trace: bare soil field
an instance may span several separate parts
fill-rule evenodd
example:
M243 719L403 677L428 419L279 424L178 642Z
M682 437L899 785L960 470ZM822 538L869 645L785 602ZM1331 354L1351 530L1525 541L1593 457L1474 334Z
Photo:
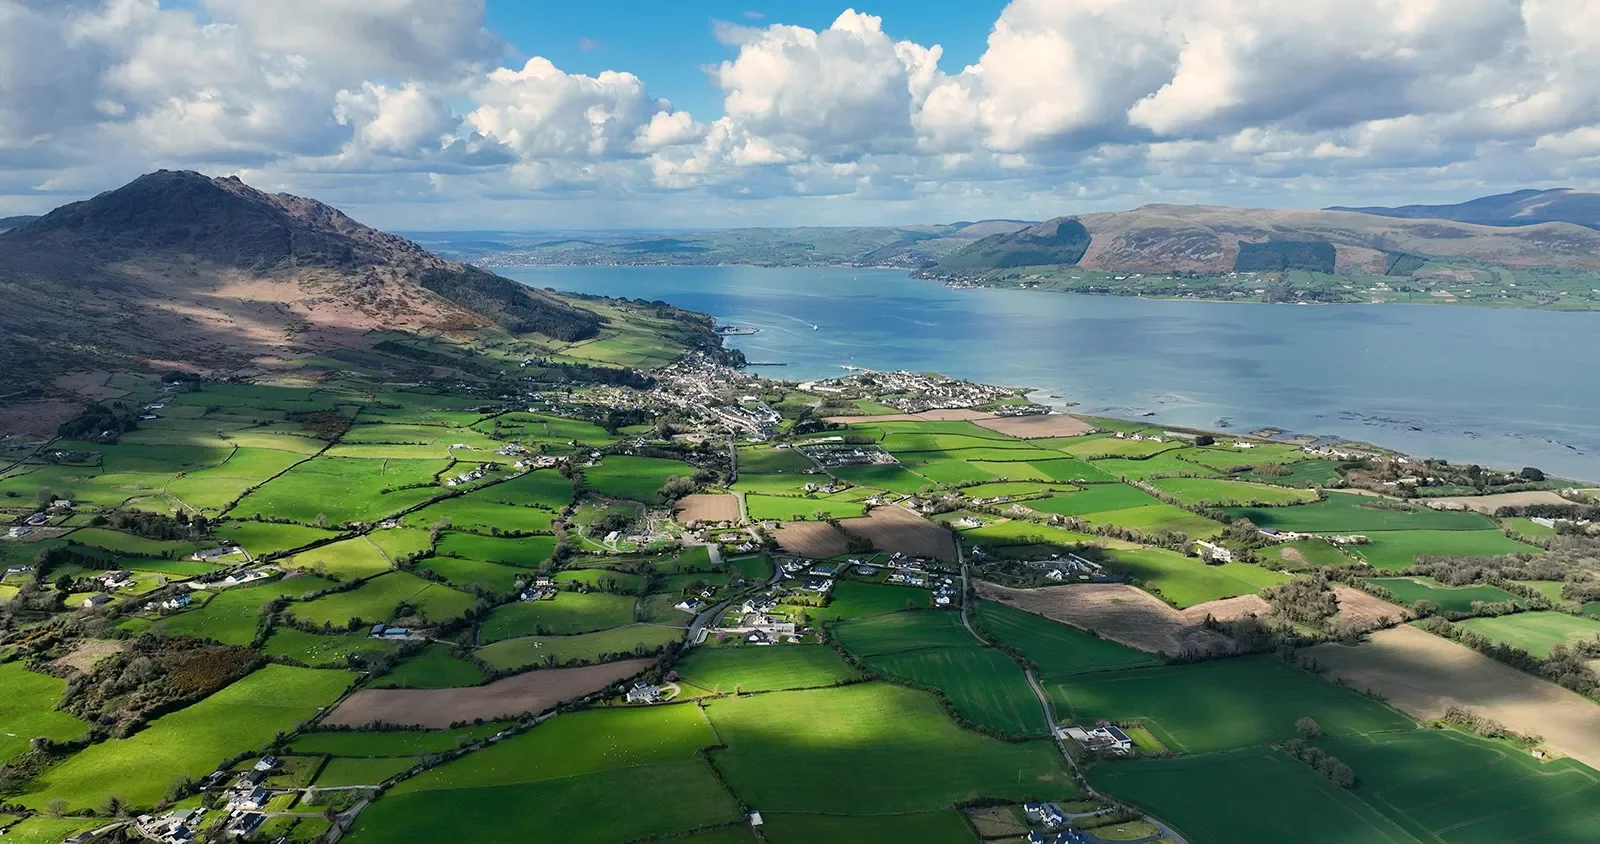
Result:
M1225 638L1200 626L1204 612L1194 621L1147 593L1126 584L1089 584L1045 587L1033 589L1015 589L977 580L976 587L980 596L1005 603L1081 629L1092 630L1102 637L1146 652L1176 654L1186 651L1224 652L1232 646ZM1224 602L1210 602L1215 613L1216 605Z
M1025 439L1036 438L1080 436L1097 430L1094 426L1076 417L1065 414L1051 414L1017 417L1007 417L995 416L985 420L973 420L981 427L1014 437Z
M783 522L775 532L774 536L783 550L795 555L816 558L828 558L847 553L847 539L841 532L825 522Z
M840 525L851 533L871 540L877 550L890 553L901 552L911 556L928 557L945 562L954 562L957 558L953 534L947 529L898 506L874 508L866 517L841 521Z
M444 729L455 723L488 720L546 710L564 701L576 699L638 674L651 664L651 660L629 660L574 668L536 670L477 687L442 689L364 689L353 694L333 710L323 723L336 726L359 726L378 721L391 724L419 726L430 729Z
M1333 591L1338 602L1339 610L1332 623L1342 632L1365 631L1375 629L1390 621L1411 619L1412 615L1409 609L1383 600L1360 590L1348 586L1334 585Z
M1324 643L1301 652L1314 659L1331 675L1343 678L1356 689L1370 689L1384 695L1391 705L1423 720L1441 716L1450 705L1460 706L1497 721L1516 732L1541 736L1547 748L1600 768L1600 707L1573 692L1505 666L1465 647L1407 625L1373 633L1368 642L1355 646Z
M81 409L81 405L53 399L0 404L0 436L10 435L28 439L47 439L53 436L59 425L77 415Z
M826 417L824 421L831 423L847 424L900 421L916 422L921 421L976 421L994 418L993 414L967 409L944 409L925 411L913 414L898 414Z
M1258 595L1249 594L1197 604L1180 611L1180 615L1189 623L1197 625L1202 624L1208 615L1219 621L1233 621L1250 615L1263 616L1270 614L1271 608L1267 601Z
M1431 507L1451 509L1468 509L1488 515L1493 515L1498 508L1512 506L1526 506L1540 504L1568 505L1572 503L1554 492L1546 490L1494 494L1481 496L1467 496L1436 498L1427 499L1425 503Z
M731 494L693 494L680 499L676 506L676 519L683 524L699 521L707 522L738 521L740 515L737 496Z
M71 652L55 661L56 666L65 667L86 673L92 670L101 661L126 649L127 642L115 640L83 639L79 641Z

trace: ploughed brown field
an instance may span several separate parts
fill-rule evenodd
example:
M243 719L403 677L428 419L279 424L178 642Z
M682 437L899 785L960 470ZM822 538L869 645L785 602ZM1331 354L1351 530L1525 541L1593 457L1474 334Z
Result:
M816 558L829 558L848 552L847 539L841 532L825 522L783 522L773 533L782 550L798 556Z
M651 660L628 660L599 665L531 671L477 687L442 689L364 689L353 694L332 711L323 723L335 726L362 726L373 722L438 729L448 728L454 723L494 719L544 711L562 702L582 697L640 673L650 664Z
M1333 621L1343 631L1362 631L1374 629L1389 621L1411 619L1411 612L1407 608L1383 600L1360 590L1348 586L1337 585L1332 588L1338 603L1339 610Z
M1025 439L1038 438L1080 436L1096 430L1094 426L1074 416L1063 414L1011 417L993 416L985 420L973 420L981 427L1014 437Z
M1445 497L1428 499L1426 503L1430 506L1457 509L1468 509L1488 515L1493 515L1499 508L1506 507L1539 505L1540 504L1569 505L1573 503L1552 491L1541 490L1503 493L1479 496Z
M957 559L954 537L949 530L898 506L875 507L866 517L840 521L841 526L849 532L870 539L877 550L890 553L900 552L913 556L927 557L946 562L953 562Z
M685 524L697 521L710 522L739 521L739 509L737 497L732 494L692 494L680 499L676 506L676 518L680 523Z
M1081 629L1092 630L1102 637L1147 652L1174 655L1185 651L1206 652L1223 652L1232 648L1227 639L1200 626L1208 611L1219 619L1237 617L1251 611L1261 612L1266 604L1229 599L1191 607L1187 613L1199 613L1194 617L1174 609L1147 593L1126 584L1090 584L1057 586L1029 589L1016 589L977 580L976 587L980 597L996 600Z
M1345 679L1354 689L1378 691L1392 705L1422 720L1440 717L1452 704L1500 722L1514 732L1541 736L1546 747L1594 767L1600 767L1600 706L1570 691L1511 668L1463 646L1407 625L1375 632L1360 645L1321 644L1302 651L1330 675Z

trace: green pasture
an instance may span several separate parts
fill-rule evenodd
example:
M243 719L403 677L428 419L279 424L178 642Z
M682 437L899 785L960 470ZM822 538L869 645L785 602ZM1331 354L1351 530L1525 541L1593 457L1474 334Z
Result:
M1396 600L1408 606L1420 600L1432 601L1445 611L1469 612L1474 601L1490 603L1515 601L1516 597L1510 593L1491 585L1475 585L1459 587L1449 587L1427 577L1398 577L1394 578L1369 578L1368 582L1385 587L1394 595Z
M819 618L830 620L853 618L914 608L932 607L932 595L928 590L915 587L865 583L849 580L839 580L832 591L829 603L826 607L810 610Z
M392 571L373 578L351 590L328 594L308 602L291 603L287 609L294 616L316 624L330 624L340 628L353 619L369 624L393 619L401 605L409 606L415 613L425 616L429 621L438 622L459 616L472 607L473 600L471 596L428 581L407 572Z
M560 636L532 636L495 642L477 650L476 655L490 665L507 671L530 667L561 666L577 660L589 663L632 658L636 655L651 653L666 645L682 640L684 633L683 628L653 624L633 624L590 633Z
M805 495L804 488L807 483L827 482L827 475L781 474L761 474L747 473L741 470L738 478L731 488L738 492L776 497L781 496L793 496L797 497Z
M835 844L878 844L901 841L923 844L975 844L977 839L959 812L951 810L933 812L877 816L848 816L829 814L763 813L762 833L767 844L815 844L820 841Z
M436 552L440 555L526 567L536 567L550 558L555 546L555 538L551 536L534 536L511 539L482 536L474 534L450 532L441 536Z
M1241 480L1292 487L1305 488L1326 486L1338 480L1338 462L1329 460L1311 459L1287 464L1287 472L1282 474L1274 472L1263 472L1253 469L1234 476Z
M445 462L437 460L374 460L328 457L320 457L298 465L244 497L232 512L235 517L244 518L272 516L304 524L316 524L320 515L330 524L376 521L442 494L443 488L432 485L434 475L445 468Z
M1166 531L1186 534L1192 538L1210 538L1221 534L1225 528L1222 524L1172 505L1162 503L1125 509L1089 513L1081 518L1093 525L1112 525L1127 528L1146 535Z
M1365 559L1372 567L1380 569L1408 569L1421 556L1473 556L1484 557L1520 553L1539 553L1540 549L1508 538L1498 529L1479 530L1420 530L1367 532L1370 543L1349 546L1351 550Z
M1177 759L1139 760L1095 765L1088 774L1096 787L1138 806L1171 825L1192 842L1295 842L1299 844L1421 844L1405 829L1356 797L1353 792L1339 789L1312 768L1282 752L1266 748L1251 748L1219 754Z
M1160 500L1134 487L1123 484L1108 483L1091 485L1081 491L1055 494L1047 498L1028 502L1025 506L1040 512L1070 516L1086 516L1090 514L1160 504Z
M766 811L881 815L939 809L982 796L1009 799L1066 799L1077 791L1053 744L1043 741L1009 743L958 728L940 709L935 699L926 693L885 683L864 683L836 688L781 692L711 700L705 709L725 747L711 752L712 760L739 798Z
M982 644L965 629L957 612L932 610L893 612L838 621L828 625L829 633L841 646L859 658L927 648L978 647Z
M609 455L597 466L584 469L584 477L590 490L603 496L633 500L651 504L662 504L659 492L670 477L692 477L695 472L694 467L678 461L656 458Z
M327 788L360 785L377 785L394 776L408 770L418 764L416 759L395 757L383 758L337 758L328 759L313 784L320 788Z
M27 670L21 662L0 663L0 688L6 691L0 698L0 748L0 763L28 750L31 738L42 737L61 742L79 739L87 730L89 726L74 716L54 709L61 700L67 685L64 680Z
M1115 481L1115 477L1106 471L1086 461L1074 458L1055 458L1030 461L1027 465L1031 466L1049 480L1060 482L1108 483Z
M229 756L263 747L278 733L290 730L336 700L354 679L349 673L268 664L197 703L162 716L128 738L112 739L86 748L34 779L20 800L31 807L41 807L56 798L65 799L71 809L99 807L113 792L131 807L150 807L159 801L175 776L202 777Z
M421 560L416 568L432 572L453 587L471 593L475 587L479 587L494 595L510 595L515 589L518 578L528 578L529 574L524 570L496 563L442 556Z
M969 722L1012 736L1048 736L1049 728L1038 700L1020 667L1009 656L993 648L975 647L969 634L969 642L957 647L934 647L867 657L863 661L873 673L888 678L939 689L958 713Z
M748 494L746 498L747 511L750 519L757 521L766 520L789 520L795 515L818 520L856 518L864 515L865 509L863 504L819 498L782 497L756 494Z
M288 750L294 754L348 757L410 757L423 753L443 753L492 735L502 729L503 725L493 723L451 730L427 731L387 731L371 732L349 731L304 733L292 740Z
M1600 620L1553 611L1539 611L1489 618L1470 618L1458 623L1497 642L1524 650L1541 659L1547 658L1551 648L1557 645L1568 645L1580 641L1594 641L1600 638Z
M858 677L859 673L841 658L832 648L820 645L793 645L758 647L696 647L675 668L683 682L708 692L730 693L797 689L827 686Z
M370 532L367 536L368 541L382 553L384 557L392 561L397 561L403 558L414 558L432 549L432 538L429 531L416 529L389 528Z
M1058 717L1065 723L1092 724L1099 719L1141 723L1170 748L1181 753L1207 753L1284 740L1295 736L1294 722L1303 716L1316 719L1326 734L1335 735L1410 729L1412 720L1351 690L1344 689L1272 657L1252 656L1200 663L1089 674L1044 683Z
M625 594L638 594L645 588L647 581L646 576L625 572L620 572L602 568L563 570L553 575L553 580L558 584L581 584L587 588Z
M200 607L162 618L157 623L169 635L212 639L226 644L247 645L254 639L260 621L261 611L265 604L284 595L295 594L288 586L296 581L290 580L223 590L206 598L207 592L200 591L193 594L193 601L205 600ZM320 580L316 585L321 589L323 584Z
M335 536L335 532L301 525L250 521L229 521L215 527L213 532L217 538L242 547L256 557L302 547Z
M552 600L520 602L497 607L482 624L481 639L486 643L525 636L585 633L628 624L634 621L636 598L600 592L561 592Z
M1014 649L1035 666L1042 677L1063 677L1081 673L1147 666L1160 664L1159 658L1029 612L992 601L976 601L972 609L973 622L983 633L997 643Z
M281 564L287 568L298 568L332 576L341 580L351 580L367 578L389 571L392 567L390 561L373 542L363 535L320 546L282 559Z
M278 627L272 631L261 650L270 656L292 659L313 667L342 665L348 656L370 657L392 652L398 647L396 643L373 639L364 631L340 635L323 635L308 633L289 627Z
M1271 545L1257 551L1264 564L1270 568L1294 571L1329 566L1353 566L1358 562L1326 541L1319 539L1310 539L1287 542Z
M1018 497L1044 494L1056 489L1075 489L1071 485L1040 481L1009 481L982 484L963 488L959 491L964 496L971 499L988 499L1000 497L1018 498Z
M1153 481L1154 486L1178 499L1185 505L1198 506L1234 506L1281 505L1314 501L1316 497L1314 491L1234 481L1199 478L1169 478Z
M1228 508L1227 512L1234 518L1248 518L1257 526L1289 531L1343 534L1356 534L1377 531L1432 530L1481 530L1495 528L1494 521L1471 511L1438 511L1419 505L1408 504L1349 493L1329 492L1325 501L1284 507L1253 508L1249 507ZM1390 509L1397 506L1412 508L1408 510Z
M103 528L84 527L74 531L67 536L70 541L119 553L155 557L185 557L200 549L194 541L176 541L149 539Z
M1106 544L1106 540L1086 534L1066 530L1035 522L1012 520L1003 522L987 523L982 527L961 530L960 534L964 542L970 546L995 547L1042 544L1073 545ZM1026 502L1025 507L1034 502Z
M549 532L556 516L556 511L528 506L507 505L468 496L458 496L439 501L406 515L401 522L408 527L430 528L442 521L455 530L486 534L501 532Z
M439 643L430 643L421 652L397 664L389 672L378 677L369 685L374 688L451 688L477 685L485 679L483 672L474 664L453 656L449 646Z
M105 826L105 819L63 817L57 818L44 815L32 815L13 825L4 826L4 840L9 844L59 844L77 834ZM6 820L0 817L0 824L6 824Z
M511 505L531 506L535 505L558 510L571 503L573 496L573 483L552 469L541 469L523 474L495 484L477 489L467 494L465 498Z
M1131 439L1119 439L1103 435L1089 435L1069 439L1057 449L1077 457L1089 459L1098 458L1144 458L1185 447L1182 443L1169 441L1159 443L1148 439L1136 441Z
M1192 479L1199 480L1219 477L1220 473L1209 467L1192 462L1186 458L1193 450L1183 450L1174 452L1166 452L1142 459L1128 458L1109 458L1093 461L1096 467L1115 477L1141 481L1178 476L1199 476Z
M1255 593L1264 588L1287 582L1288 576L1257 565L1233 562L1214 565L1164 549L1108 550L1106 557L1108 562L1160 593L1161 597L1180 608L1223 598Z
M931 480L918 475L897 464L834 467L828 470L833 476L859 486L871 487L897 493L910 494L933 485Z
M777 449L765 447L738 448L737 455L739 474L798 475L813 467L813 463L803 455L793 449Z
M510 413L476 423L473 427L498 439L511 439L530 442L566 443L572 441L594 445L608 444L619 439L592 422L540 414L524 413Z

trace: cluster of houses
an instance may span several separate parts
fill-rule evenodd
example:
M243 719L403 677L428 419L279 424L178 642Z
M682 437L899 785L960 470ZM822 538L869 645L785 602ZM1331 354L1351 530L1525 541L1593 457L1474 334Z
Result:
M170 612L186 608L192 604L192 595L187 593L177 595L164 600L148 602L143 609L150 612L159 612L163 611Z
M1086 559L1076 554L1068 553L1066 554L1052 554L1049 561L1036 561L1029 564L1035 568L1043 570L1043 577L1051 581L1064 582L1071 580L1086 581L1105 577L1103 566Z
M199 551L190 556L190 560L210 563L227 557L236 555L249 557L241 546L220 546Z
M167 844L187 844L195 838L196 833L207 810L200 806L187 811L171 812L161 816L141 815L134 819L139 832L144 838Z
M143 406L141 415L137 418L142 421L149 421L159 418L157 411L165 409L169 406L166 400L159 400L147 404Z
M1167 441L1166 437L1162 435L1155 435L1145 436L1144 434L1136 432L1130 434L1122 431L1115 431L1112 436L1117 439L1126 439L1133 442L1149 441L1156 443L1163 443Z
M489 472L488 463L477 467L469 471L447 479L444 482L447 487L453 487L474 482L486 476Z
M533 581L518 594L518 601L531 601L554 600L557 596L558 592L551 577L545 575L535 576Z
M846 444L825 443L806 446L797 450L822 466L831 468L838 467L868 465L883 465L899 463L893 455L876 446L861 446Z
M1132 752L1134 742L1119 727L1103 723L1092 730L1074 726L1062 728L1058 731L1062 738L1070 739L1086 750L1093 752L1120 755L1125 755Z
M104 588L111 591L133 586L135 582L133 574L130 570L115 570L105 572L97 578Z
M1073 829L1066 829L1058 832L1054 831L1048 832L1036 830L1030 831L1027 841L1031 844L1096 844L1099 840L1082 831Z
M1234 562L1234 551L1220 544L1204 540L1195 540L1194 547L1197 556L1205 562Z
M197 580L187 582L190 589L201 590L213 587L227 588L265 580L277 575L280 571L270 568L244 570L230 573L217 580L204 582Z

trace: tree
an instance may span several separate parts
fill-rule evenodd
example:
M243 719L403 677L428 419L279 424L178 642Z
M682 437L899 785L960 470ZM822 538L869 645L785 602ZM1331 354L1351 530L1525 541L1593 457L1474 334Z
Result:
M315 518L315 523L318 528L327 529L329 522L329 517L324 513L318 513Z
M1325 775L1332 781L1341 788L1351 788L1355 783L1355 777L1352 769L1346 763L1335 761Z
M1522 479L1532 482L1543 482L1546 478L1545 473L1540 469L1533 467L1525 467L1520 470L1519 475Z
M1211 446L1215 444L1215 439L1211 436L1207 434L1201 434L1196 437L1194 441L1196 446Z
M56 797L46 803L45 810L50 816L59 818L64 814L68 807L67 801L63 798Z
M1318 738L1322 735L1320 726L1318 722L1312 718L1308 717L1302 717L1295 722L1295 728L1297 733L1305 740L1313 740Z

